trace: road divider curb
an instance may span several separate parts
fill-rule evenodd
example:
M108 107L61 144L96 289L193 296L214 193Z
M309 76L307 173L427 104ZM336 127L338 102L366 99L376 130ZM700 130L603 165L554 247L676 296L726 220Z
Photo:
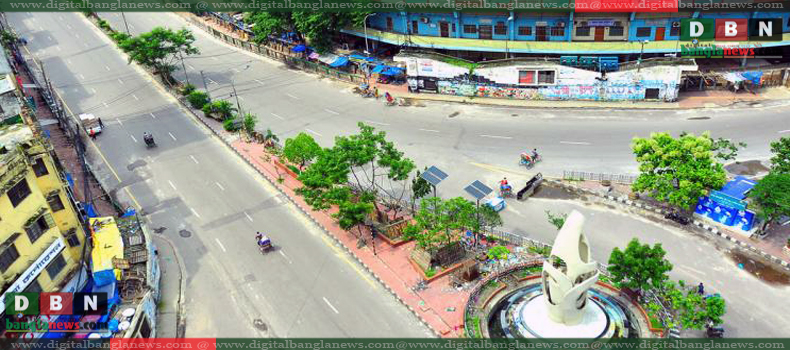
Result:
M565 183L560 180L552 179L546 179L545 181L556 185L568 190L571 190L595 196L614 202L634 207L661 215L665 215L667 211L663 209L635 202L625 197L620 197L588 189ZM713 235L721 237L745 249L749 250L762 256L769 261L790 271L790 263L782 259L764 251L752 245L737 239L722 232L717 228L697 220L693 220L693 224L698 227Z

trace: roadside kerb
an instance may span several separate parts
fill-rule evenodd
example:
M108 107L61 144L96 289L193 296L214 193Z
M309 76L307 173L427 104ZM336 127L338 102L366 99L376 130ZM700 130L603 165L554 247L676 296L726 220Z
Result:
M622 197L611 195L565 183L560 180L552 179L544 179L548 182L559 186L563 188L583 192L587 194L599 197L609 201L634 207L658 214L663 215L669 213L666 210L649 205L633 201L626 197ZM752 245L737 239L723 232L717 228L698 220L693 220L693 224L709 233L723 238L753 252L759 254L773 263L777 264L790 271L790 264L786 261L771 254L767 253Z

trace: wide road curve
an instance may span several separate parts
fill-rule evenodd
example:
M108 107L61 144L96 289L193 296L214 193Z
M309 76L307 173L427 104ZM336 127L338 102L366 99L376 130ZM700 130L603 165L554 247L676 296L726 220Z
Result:
M128 189L147 215L152 227L175 242L184 260L188 276L186 287L187 323L186 336L258 337L265 336L292 337L425 337L431 335L416 319L291 204L278 196L276 191L202 127L181 111L175 101L158 90L141 69L129 64L109 40L86 21L81 13L7 13L10 24L29 42L28 48L43 61L49 77L74 114L90 112L102 118L107 127L95 142L102 154L95 159L98 164L105 158L113 170L101 166L102 177L122 195ZM278 251L262 256L258 251L254 241L255 231L267 232L275 243ZM146 131L153 132L159 146L147 150L141 136ZM266 324L265 331L252 325L257 318Z

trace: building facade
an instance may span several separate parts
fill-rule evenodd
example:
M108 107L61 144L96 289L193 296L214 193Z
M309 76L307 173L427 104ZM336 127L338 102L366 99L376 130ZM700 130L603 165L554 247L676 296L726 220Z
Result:
M57 291L67 283L67 277L81 265L85 236L71 192L58 167L49 143L36 135L23 123L0 128L0 282L4 295L10 292L38 292Z
M410 13L402 12L378 13L369 17L367 30L358 28L343 30L347 34L366 37L374 43L378 42L405 47L434 49L450 55L474 60L478 57L485 57L482 53L506 53L501 58L516 54L556 55L579 54L604 54L617 55L625 60L629 59L623 55L648 54L664 54L680 52L680 34L681 20L687 18L780 18L782 22L783 41L762 43L762 47L790 45L790 12L687 12L665 13L644 12L624 13L545 13L504 11L497 13L476 13L462 12L440 13Z

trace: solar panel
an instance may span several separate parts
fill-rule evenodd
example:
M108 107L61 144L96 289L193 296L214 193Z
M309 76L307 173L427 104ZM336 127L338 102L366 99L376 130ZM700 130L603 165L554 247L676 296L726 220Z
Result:
M475 181L464 189L468 193L474 197L478 200L480 200L489 194L494 191L476 179Z
M434 186L438 185L443 180L448 177L448 175L436 167L432 166L425 171L426 172L421 173L420 177L424 179L430 183Z

